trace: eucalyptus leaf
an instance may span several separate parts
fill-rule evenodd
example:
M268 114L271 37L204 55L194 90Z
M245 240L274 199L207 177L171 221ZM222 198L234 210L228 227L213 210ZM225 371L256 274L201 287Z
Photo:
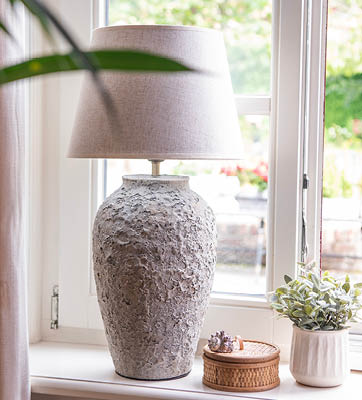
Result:
M285 293L284 294L288 293L288 289L286 287L282 286L280 287L276 290L276 294L281 294Z
M326 301L322 300L317 300L317 304L323 308L324 308L328 307L328 303L327 305Z
M306 280L304 283L306 285L311 289L313 288L313 283L309 281Z
M271 306L273 308L276 310L283 310L284 308L284 306L280 304L276 303L272 303Z
M317 275L311 274L310 273L311 279L311 280L313 284L316 288L319 288L319 283L320 283L317 277L315 276Z
M341 295L343 296L339 296L340 303L348 303L352 300L351 299L348 295Z
M279 297L274 293L273 293L270 298L270 300L272 303L278 301Z
M348 293L350 289L350 285L346 280L346 284L345 282L342 287L345 291L347 293Z
M335 330L333 326L329 325L326 325L321 328L323 330L328 330L326 331L331 330Z
M326 280L323 280L323 282L320 288L321 292L327 291L331 289L334 289L335 287L336 286L332 283Z
M309 305L306 305L304 308L305 313L309 316L311 315L313 311L313 307Z
M295 317L301 318L305 316L304 312L300 310L296 310L292 312L292 315Z
M305 326L306 325L313 324L314 322L314 320L312 319L306 319L305 321L304 319L302 323L301 321L301 325Z

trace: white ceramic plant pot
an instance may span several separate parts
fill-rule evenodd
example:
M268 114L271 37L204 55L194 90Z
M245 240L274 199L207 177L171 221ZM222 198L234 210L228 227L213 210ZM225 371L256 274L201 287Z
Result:
M297 382L305 385L319 387L331 387L341 385L349 373L349 358L348 354L349 348L348 333L348 329L333 331L311 331L303 330L294 325L290 358L290 371Z

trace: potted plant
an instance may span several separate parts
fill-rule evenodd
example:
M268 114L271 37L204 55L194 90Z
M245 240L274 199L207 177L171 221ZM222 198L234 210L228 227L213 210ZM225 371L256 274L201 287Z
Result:
M310 386L325 387L341 385L349 372L348 353L348 321L358 321L357 312L362 308L361 295L362 283L352 285L347 274L344 280L340 281L329 275L328 271L324 272L322 276L308 266L303 266L297 279L285 276L285 285L280 287L273 293L271 307L283 317L287 317L294 323L290 359L290 370L297 382Z

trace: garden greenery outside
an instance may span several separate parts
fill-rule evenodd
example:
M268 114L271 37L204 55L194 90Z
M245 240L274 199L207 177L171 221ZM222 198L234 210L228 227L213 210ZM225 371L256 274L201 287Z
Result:
M266 94L270 92L271 30L271 17L272 11L271 0L135 0L131 2L120 0L110 0L110 24L120 23L135 24L171 24L192 25L223 30L226 43L234 91L238 94ZM362 154L362 43L360 39L362 35L362 0L329 0L329 23L326 92L325 127L326 148L349 150ZM356 174L351 175L337 165L334 152L327 152L325 164L324 197L352 197L352 186L362 191L362 172L359 181ZM250 119L240 117L240 122L244 142L251 143L268 141L268 118ZM196 173L193 168L185 167L192 174Z

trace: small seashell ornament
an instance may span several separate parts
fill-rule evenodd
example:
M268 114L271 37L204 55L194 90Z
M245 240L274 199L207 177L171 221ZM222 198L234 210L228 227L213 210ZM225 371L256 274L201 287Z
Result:
M208 341L208 345L211 351L219 352L224 353L228 353L232 352L234 348L232 336L228 335L223 331L218 331L214 334L216 335L211 335L211 337Z
M216 353L220 347L221 341L219 337L215 335L211 335L211 337L208 341L208 345L211 351L215 351Z

